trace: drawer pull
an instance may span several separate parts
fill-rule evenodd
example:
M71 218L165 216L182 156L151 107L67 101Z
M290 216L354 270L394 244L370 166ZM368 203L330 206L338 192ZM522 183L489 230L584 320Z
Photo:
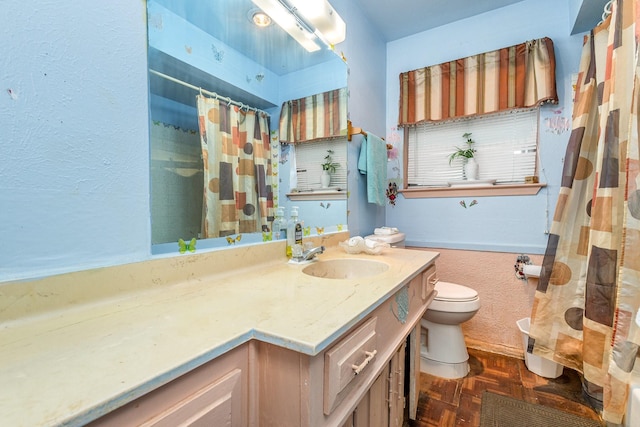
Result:
M377 354L377 350L373 350L372 352L365 351L366 359L359 365L352 364L352 369L354 370L354 374L357 375L362 372L362 371L369 363L375 356Z
M426 271L422 276L421 297L424 302L435 286L438 281L438 278L435 272L428 275Z

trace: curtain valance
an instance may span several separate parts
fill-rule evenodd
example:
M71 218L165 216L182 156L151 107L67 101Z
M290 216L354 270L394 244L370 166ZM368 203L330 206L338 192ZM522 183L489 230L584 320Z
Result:
M279 127L280 141L286 143L301 143L321 139L333 138L347 135L347 87L317 94L294 100L290 100L283 103L280 116Z
M545 102L558 102L555 80L555 60L553 42L548 38L541 38L501 49L415 70L406 72L400 74L400 93L399 126L414 125L421 122L445 120L458 117L491 113L505 110L537 106Z

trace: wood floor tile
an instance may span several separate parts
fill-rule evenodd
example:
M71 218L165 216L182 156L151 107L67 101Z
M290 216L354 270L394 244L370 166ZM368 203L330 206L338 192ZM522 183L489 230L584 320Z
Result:
M420 375L420 390L429 390L429 394L430 398L456 406L459 404L459 397L462 380L449 380L433 376L425 375Z
M480 427L481 399L484 391L489 391L557 409L589 419L601 420L597 412L588 405L582 394L582 387L579 374L566 368L561 376L555 379L547 379L539 376L528 370L523 360L470 349L470 373L464 378L450 380L424 374L420 376L420 392L417 420L409 422L408 427Z
M481 397L463 393L460 398L460 404L458 408L455 426L458 427L472 427L479 426L480 422L481 404Z

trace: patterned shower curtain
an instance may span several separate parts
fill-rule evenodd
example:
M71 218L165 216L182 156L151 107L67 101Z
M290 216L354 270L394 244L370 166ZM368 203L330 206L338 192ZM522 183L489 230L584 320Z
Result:
M240 233L268 231L270 222L273 216L273 202L271 156L268 117L263 113L244 109L220 100L197 95L198 116L204 165L204 196L203 233L204 237L220 237Z
M584 376L586 393L603 402L603 418L609 422L620 423L625 412L629 381L640 374L640 363L636 363L640 341L638 310L640 306L640 165L638 154L638 105L640 86L637 56L638 41L636 16L637 0L618 0L613 2L612 14L585 38L574 104L573 127L566 153L561 187L532 312L529 351L582 372Z

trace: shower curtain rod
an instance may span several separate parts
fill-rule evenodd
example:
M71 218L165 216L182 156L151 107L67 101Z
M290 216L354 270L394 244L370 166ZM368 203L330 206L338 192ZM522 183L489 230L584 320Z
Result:
M253 110L251 111L259 112L268 116L270 115L264 111L257 108L249 106L241 102L235 101L228 97L224 97L214 92L209 91L197 86L188 83L173 77L149 68L149 72L158 76L165 79L184 86L194 90L198 91L202 94L205 94L219 100L224 100L230 105L234 105L240 107L240 109Z

